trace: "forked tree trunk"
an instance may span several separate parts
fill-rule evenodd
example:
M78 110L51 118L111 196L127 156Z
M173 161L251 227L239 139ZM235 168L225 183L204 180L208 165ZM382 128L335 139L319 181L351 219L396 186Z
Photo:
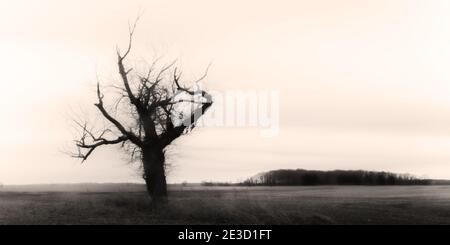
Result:
M167 203L167 188L165 172L165 165L164 167L165 159L163 150L149 148L151 149L144 149L143 153L143 157L144 179L146 183L147 191L150 196L152 200L152 205L158 207Z

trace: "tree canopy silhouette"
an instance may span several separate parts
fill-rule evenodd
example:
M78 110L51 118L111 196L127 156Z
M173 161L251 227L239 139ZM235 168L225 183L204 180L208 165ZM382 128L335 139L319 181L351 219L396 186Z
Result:
M211 95L202 89L182 86L181 73L174 62L157 68L157 60L142 74L128 67L124 62L132 50L133 36L136 26L136 22L129 30L129 40L127 48L123 53L117 48L117 64L121 82L119 86L114 85L110 86L120 95L115 97L112 93L108 94L115 98L110 107L106 105L105 96L98 80L96 89L97 101L95 105L108 126L95 130L85 122L76 121L81 133L75 141L76 151L73 157L81 158L84 163L98 147L119 144L134 159L139 159L142 164L142 170L148 193L155 204L167 202L166 166L165 161L165 149L178 137L191 131L195 126L199 119L213 103ZM205 78L208 70L206 70L205 74L193 83L196 84ZM127 110L119 110L123 107Z
M358 170L340 170L324 171L297 169L279 169L261 173L238 184L246 186L260 185L273 186L286 186L309 185L428 185L433 184L434 180L426 179L421 179L409 174L399 174L387 172L382 172Z

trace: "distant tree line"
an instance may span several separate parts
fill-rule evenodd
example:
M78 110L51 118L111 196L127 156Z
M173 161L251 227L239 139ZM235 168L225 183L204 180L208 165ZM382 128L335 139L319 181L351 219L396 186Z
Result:
M323 171L311 170L297 169L295 170L277 170L266 172L250 178L238 184L238 185L251 186L259 185L270 186L287 186L310 185L429 185L434 184L433 180L417 178L409 174L399 174L387 172L381 172L358 170L343 170Z
M229 182L217 182L207 181L203 181L202 183L201 181L201 186L231 186L236 185L238 184L234 184Z

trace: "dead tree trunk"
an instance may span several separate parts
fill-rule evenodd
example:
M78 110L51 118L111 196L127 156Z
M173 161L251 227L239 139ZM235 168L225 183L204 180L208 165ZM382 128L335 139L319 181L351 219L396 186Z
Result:
M143 149L142 155L142 159L144 171L144 179L146 183L146 187L148 193L152 199L152 203L158 205L167 203L167 190L165 170L165 158L163 150L153 148Z

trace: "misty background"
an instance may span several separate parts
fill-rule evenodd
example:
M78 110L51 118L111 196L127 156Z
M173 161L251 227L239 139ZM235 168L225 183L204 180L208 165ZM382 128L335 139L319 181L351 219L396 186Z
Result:
M205 83L208 89L253 91L266 90L280 90L280 131L278 136L262 139L257 128L198 128L191 134L178 139L167 158L170 165L168 182L231 181L241 180L262 171L281 168L330 169L358 169L407 173L434 178L450 178L450 47L450 2L444 0L422 1L417 0L269 1L209 1L205 0L179 1L44 0L36 1L0 1L0 62L2 93L0 104L2 136L0 140L0 181L6 184L87 182L141 182L136 165L128 165L126 155L118 153L117 148L100 147L85 164L60 152L71 143L70 116L74 110L96 113L93 104L96 100L94 87L97 73L104 82L118 79L115 52L116 44L122 47L127 44L128 22L143 12L136 33L131 65L160 56L179 59L185 74L190 77L200 76L212 60L212 65Z

